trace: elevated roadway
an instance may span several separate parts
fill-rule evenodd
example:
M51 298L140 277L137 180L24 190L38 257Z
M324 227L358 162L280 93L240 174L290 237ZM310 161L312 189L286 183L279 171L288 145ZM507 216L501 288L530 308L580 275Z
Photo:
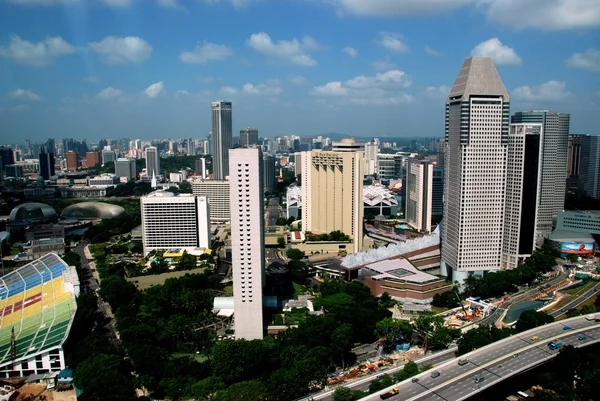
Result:
M582 347L600 342L600 323L586 320L585 315L545 325L504 339L459 357L467 359L469 363L459 366L457 358L444 362L430 370L416 376L417 380L409 379L360 400L374 401L380 399L379 395L396 387L400 390L399 394L388 399L396 401L459 401L464 400L487 388L515 375L533 368L555 357L560 350L550 350L548 346L549 341L558 340L564 344ZM431 377L434 371L440 372L438 377ZM474 381L479 377L484 378L478 384ZM538 336L537 340L532 340L532 336ZM571 329L565 330L568 325Z

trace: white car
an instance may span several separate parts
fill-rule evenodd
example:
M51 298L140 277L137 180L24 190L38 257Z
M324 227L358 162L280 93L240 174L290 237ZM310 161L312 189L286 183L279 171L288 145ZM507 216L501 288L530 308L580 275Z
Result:
M586 320L591 321L595 320L596 316L595 318L595 315L587 315L586 318Z

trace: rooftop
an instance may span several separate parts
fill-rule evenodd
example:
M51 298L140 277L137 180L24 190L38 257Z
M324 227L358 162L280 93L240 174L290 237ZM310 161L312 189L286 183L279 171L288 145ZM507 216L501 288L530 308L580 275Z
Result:
M470 57L465 60L457 78L448 96L448 100L461 96L463 100L467 100L474 95L491 95L502 96L505 102L510 100L508 93L497 71L492 59L489 57Z
M407 281L418 283L422 283L440 279L437 277L423 272L415 268L408 260L401 258L396 259L390 259L377 262L370 264L364 266L364 269L373 273L372 278L376 280L389 279Z
M594 238L590 235L579 232L575 232L566 230L560 230L560 229L552 232L548 237L549 239L554 241L585 242L594 242Z

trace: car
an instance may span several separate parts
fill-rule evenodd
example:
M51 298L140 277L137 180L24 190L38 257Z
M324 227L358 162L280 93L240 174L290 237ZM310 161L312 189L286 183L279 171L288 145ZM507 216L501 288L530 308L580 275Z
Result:
M436 378L440 376L441 374L440 372L436 370L437 371L433 371L431 374L431 378Z
M474 382L476 383L480 383L480 382L484 381L484 376L478 376L474 378Z
M594 315L587 315L586 318L587 321L594 321L596 318L596 316Z
M578 340L585 340L587 337L584 335L582 334L578 336Z
M564 326L563 329L565 331L573 329L569 326Z
M414 379L413 377L411 381L414 383L418 383L419 381L419 379L415 377Z
M536 335L535 335L531 337L531 341L536 341L540 338Z
M519 353L514 353L512 356L512 358L517 358L519 355Z
M600 318L596 318L595 321L596 323L600 322Z

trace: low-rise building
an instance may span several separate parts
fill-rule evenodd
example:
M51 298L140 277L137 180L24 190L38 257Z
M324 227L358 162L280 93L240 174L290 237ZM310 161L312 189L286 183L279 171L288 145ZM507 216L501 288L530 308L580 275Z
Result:
M112 187L118 185L120 181L119 177L113 174L105 174L91 178L89 178L88 182L89 186L96 188L105 188Z
M593 211L589 210L587 211L562 211L558 213L557 220L556 230L564 230L581 233L600 235L600 210Z
M29 241L37 240L47 238L65 238L65 230L64 226L56 224L39 224L27 227L25 231L26 240Z

